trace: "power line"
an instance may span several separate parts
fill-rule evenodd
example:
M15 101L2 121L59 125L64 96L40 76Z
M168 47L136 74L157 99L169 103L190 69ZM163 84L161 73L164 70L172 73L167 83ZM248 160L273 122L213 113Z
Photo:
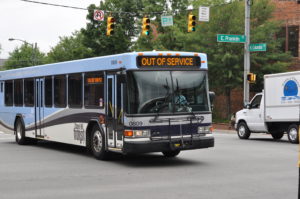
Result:
M36 1L26 0L20 0L22 1L32 3L47 5L52 6L61 7L74 9L85 10L89 10L86 8L82 8L78 7L70 6L59 4L55 4L43 2Z
M56 4L44 2L29 0L20 0L28 3L32 3L45 5L58 7L62 7L67 8L80 10L93 11L94 9L83 8L79 7L69 6L68 5ZM122 14L127 14L131 15L136 16L139 14L137 13L132 12L116 11L104 11L107 13L111 13L111 14L115 13ZM163 14L168 12L166 11L161 11L159 12L152 12L138 13L141 14L145 15L154 14ZM228 2L230 3L226 3L217 5L211 5L208 7L216 7L231 4L234 2ZM197 8L195 9L189 9L185 11L193 11L199 9ZM174 13L176 13L175 11Z

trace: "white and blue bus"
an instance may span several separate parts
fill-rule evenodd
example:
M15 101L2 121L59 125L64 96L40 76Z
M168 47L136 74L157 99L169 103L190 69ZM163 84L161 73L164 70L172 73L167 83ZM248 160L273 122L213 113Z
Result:
M182 150L206 148L215 146L211 128L212 121L211 102L212 95L208 88L208 74L207 55L202 53L153 51L151 52L136 52L107 56L43 65L4 71L0 71L0 131L15 134L16 142L21 145L38 140L45 140L83 146L91 150L94 156L99 159L106 159L111 151L125 154L136 153L161 152L168 157L174 157Z

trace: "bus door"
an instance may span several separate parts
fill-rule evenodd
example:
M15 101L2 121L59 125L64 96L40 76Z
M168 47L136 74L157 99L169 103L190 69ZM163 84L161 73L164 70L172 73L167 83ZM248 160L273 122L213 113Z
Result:
M115 80L116 90L116 103L115 101L116 107L116 118L115 122L116 138L116 147L118 148L122 148L123 146L123 141L124 121L124 106L126 102L124 101L126 98L126 80L125 75L120 74L116 76L117 79Z
M43 78L39 78L35 80L35 119L35 131L36 137L44 137L43 121L44 117L44 100L43 102L44 96L44 80Z
M122 148L123 146L123 141L124 119L123 115L124 101L123 102L125 91L125 80L124 75L108 75L107 78L107 87L106 92L107 90L106 112L107 120L106 118L107 129L108 145L109 147Z
M107 135L106 135L108 143L108 146L111 147L115 148L116 147L115 124L116 113L115 108L116 101L115 94L115 75L107 75L106 90L106 131Z

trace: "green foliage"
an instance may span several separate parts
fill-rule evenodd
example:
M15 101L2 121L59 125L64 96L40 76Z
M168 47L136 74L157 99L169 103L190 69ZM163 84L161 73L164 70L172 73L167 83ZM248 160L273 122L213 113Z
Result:
M85 29L81 29L81 31L84 36L83 44L88 48L92 49L92 55L95 56L107 55L126 52L130 49L132 39L136 34L135 18L138 17L127 13L116 15L112 12L136 12L140 9L141 2L140 0L128 1L108 0L104 2L101 1L100 6L96 6L93 4L89 6L89 12L87 18L89 21ZM93 20L93 9L107 10L112 11L111 15L116 19L114 35L110 36L106 36L106 21L100 22ZM107 12L106 15L110 15Z
M183 49L183 43L180 37L182 36L182 30L187 30L186 19L188 12L186 11L188 4L188 0L174 0L170 1L162 0L157 4L153 3L153 1L149 0L144 0L145 12L154 12L159 13L151 17L152 19L156 19L151 21L151 25L152 31L150 32L150 36L140 36L137 41L134 45L132 49L137 51L162 50L179 50ZM173 17L174 25L170 27L161 27L161 16L163 12L166 15L170 15L177 14Z
M77 31L76 32L71 35L73 36L67 37L60 37L60 42L54 47L50 51L47 56L47 63L59 62L71 60L81 59L89 57L93 56L92 55L92 49L91 49L87 47L83 44L84 37L82 33Z
M45 56L43 52L42 54L38 48L34 49L31 45L27 44L23 44L20 48L16 48L13 52L9 53L9 57L7 61L5 62L4 67L6 69L13 69L31 66L36 65L44 64L45 62Z

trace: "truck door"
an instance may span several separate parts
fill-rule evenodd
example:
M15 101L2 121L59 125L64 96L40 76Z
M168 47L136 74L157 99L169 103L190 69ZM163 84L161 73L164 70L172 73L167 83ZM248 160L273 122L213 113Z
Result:
M250 129L257 132L260 131L266 131L266 129L264 119L264 103L262 99L263 99L261 94L259 94L254 97L250 104L250 107L247 114L247 124Z

